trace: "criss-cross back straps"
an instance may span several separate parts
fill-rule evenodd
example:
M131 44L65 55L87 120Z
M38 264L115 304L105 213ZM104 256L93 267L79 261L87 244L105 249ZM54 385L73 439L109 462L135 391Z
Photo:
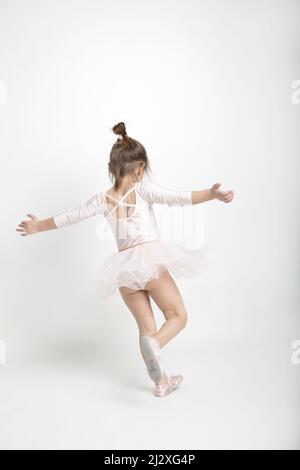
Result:
M123 201L128 195L131 192L135 189L135 186L134 186L128 190L122 197L123 198L117 199L107 193L106 192L106 196L107 196L112 199L116 201L117 203L109 212L110 215L114 210L121 205L129 206L134 207L137 205L135 204L124 203Z
M118 203L119 201L119 200L108 194L105 195ZM135 204L132 204L123 202L122 205L131 206L135 206Z

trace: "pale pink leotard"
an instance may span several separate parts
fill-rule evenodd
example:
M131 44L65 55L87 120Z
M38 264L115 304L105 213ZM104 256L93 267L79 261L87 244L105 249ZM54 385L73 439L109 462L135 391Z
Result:
M101 215L105 216L115 237L117 245L119 251L160 238L156 220L152 205L153 203L164 204L171 206L192 205L192 191L176 191L165 188L144 178L138 182L118 200L109 195L107 192L99 192L78 206L58 214L53 217L55 223L58 228L75 224L83 220L97 215ZM124 205L135 208L130 216L117 218L113 214L115 210L120 205ZM124 202L127 196L135 190L135 204L129 204ZM117 203L110 209L106 198L116 199Z

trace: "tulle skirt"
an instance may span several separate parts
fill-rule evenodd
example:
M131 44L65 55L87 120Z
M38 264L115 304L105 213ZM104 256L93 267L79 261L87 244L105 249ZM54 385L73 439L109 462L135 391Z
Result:
M134 290L145 289L147 283L154 279L158 279L161 273L167 270L176 277L195 278L201 277L206 269L211 263L211 250L205 245L200 249L187 249L182 242L171 242L160 239L140 244L122 251L113 254L105 258L103 266L97 277L96 284L96 290L99 299L105 299L116 293L121 286L126 286Z

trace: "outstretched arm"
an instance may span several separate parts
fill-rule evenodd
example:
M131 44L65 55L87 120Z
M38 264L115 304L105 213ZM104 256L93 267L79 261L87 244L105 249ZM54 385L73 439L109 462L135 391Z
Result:
M151 181L144 180L139 187L139 188L144 199L151 203L166 204L170 206L180 205L179 206L196 204L215 199L218 199L225 202L230 202L232 199L234 194L232 190L223 192L219 188L222 183L216 183L210 188L197 191L176 191L165 188Z
M32 220L24 220L17 226L20 227L15 230L22 233L19 235L24 236L31 235L36 233L53 229L57 228L53 217L47 219L41 220L40 220L33 214L30 213L26 215Z
M210 189L206 189L197 191L192 191L192 204L196 204L204 202L215 199L217 199L226 203L231 202L234 196L234 192L233 190L223 191L220 190L221 183L215 183Z
M21 232L22 236L30 235L36 233L75 224L90 217L103 213L105 209L105 198L104 193L98 193L78 206L58 214L53 217L41 220L40 220L33 214L26 214L32 220L23 220L18 226L17 231Z

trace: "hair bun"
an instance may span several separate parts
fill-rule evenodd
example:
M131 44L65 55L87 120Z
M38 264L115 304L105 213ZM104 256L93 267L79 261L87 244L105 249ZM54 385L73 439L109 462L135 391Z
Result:
M113 131L116 135L120 135L124 138L125 135L127 135L125 124L124 122L119 122L119 123L115 125L112 129Z

